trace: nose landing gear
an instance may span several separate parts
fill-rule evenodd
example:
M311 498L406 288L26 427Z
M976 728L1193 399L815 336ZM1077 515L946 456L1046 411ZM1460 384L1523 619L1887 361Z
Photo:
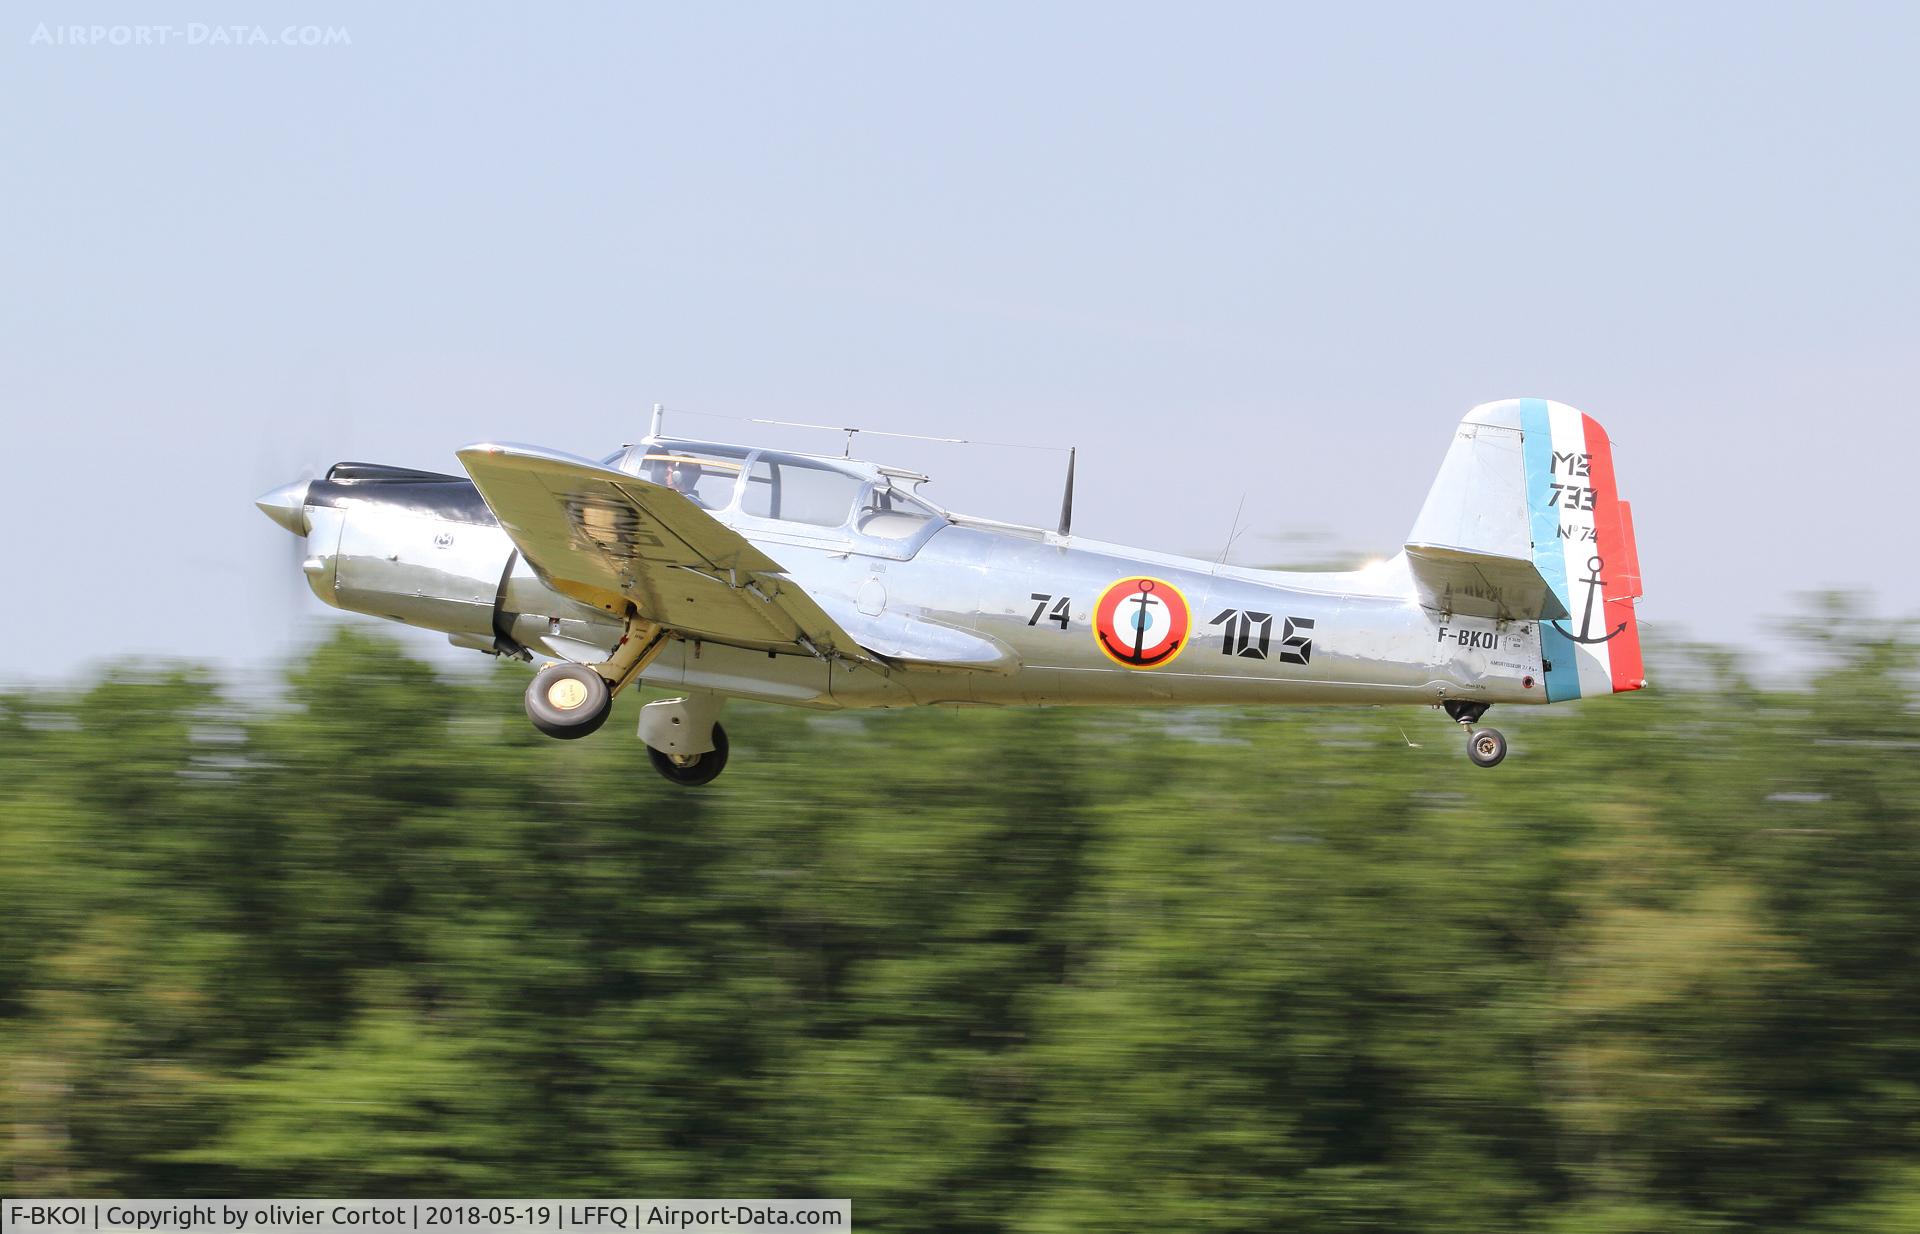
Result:
M1476 728L1476 724L1488 709L1489 704L1473 702L1449 701L1442 704L1447 714L1469 732L1467 755L1475 765L1485 768L1496 766L1507 756L1507 741L1499 731L1490 727Z

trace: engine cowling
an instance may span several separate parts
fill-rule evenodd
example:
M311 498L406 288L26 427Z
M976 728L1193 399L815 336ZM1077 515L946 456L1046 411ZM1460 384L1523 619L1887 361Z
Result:
M305 537L309 551L301 566L316 596L331 606L447 633L457 645L515 655L531 649L559 659L603 659L624 634L624 626L609 615L549 589L520 555L471 482L463 477L377 464L343 462L296 494L292 485L262 497L258 504L275 522Z

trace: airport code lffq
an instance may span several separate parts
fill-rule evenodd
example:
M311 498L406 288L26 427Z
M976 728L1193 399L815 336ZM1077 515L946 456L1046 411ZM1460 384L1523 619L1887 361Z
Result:
M0 1201L0 1234L89 1234L94 1231L139 1234L281 1234L304 1229L319 1234L415 1234L649 1234L656 1231L693 1232L726 1231L730 1234L795 1234L800 1231L843 1233L852 1229L852 1205L850 1199L763 1199L699 1198L597 1200L551 1199L334 1200L324 1199L104 1200L82 1199L5 1200Z

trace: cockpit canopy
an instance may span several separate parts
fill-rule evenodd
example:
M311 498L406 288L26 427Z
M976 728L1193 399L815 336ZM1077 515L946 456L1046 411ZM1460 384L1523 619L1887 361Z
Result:
M605 460L609 466L674 489L729 524L785 531L806 537L849 536L916 548L923 537L947 522L944 514L912 492L926 477L849 459L837 459L675 439L659 439L628 447Z

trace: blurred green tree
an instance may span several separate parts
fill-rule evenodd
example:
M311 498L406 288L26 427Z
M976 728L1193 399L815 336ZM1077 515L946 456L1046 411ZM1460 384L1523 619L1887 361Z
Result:
M1914 634L1829 600L1798 634L1818 668L1801 687L1759 687L1715 648L1667 648L1660 693L1510 717L1516 757L1492 774L1469 767L1435 720L1409 749L1398 718L1370 711L960 712L824 715L739 705L728 713L737 766L708 790L679 791L654 777L631 739L548 742L520 715L518 671L447 677L350 626L309 651L270 700L241 701L196 669L114 670L83 690L0 693L0 1172L9 1194L850 1195L871 1230L1679 1231L1908 1229L1920 1189L1920 714Z

